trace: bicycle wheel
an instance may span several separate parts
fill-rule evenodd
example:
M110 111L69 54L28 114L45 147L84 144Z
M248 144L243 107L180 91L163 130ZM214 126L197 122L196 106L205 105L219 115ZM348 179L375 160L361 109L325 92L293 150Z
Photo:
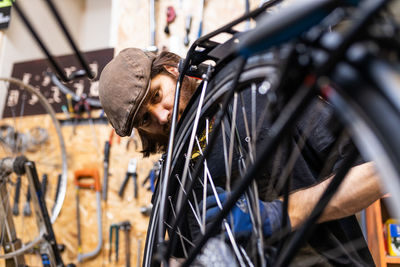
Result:
M55 222L62 208L66 192L67 180L67 159L64 141L60 126L53 109L45 97L41 94L39 90L14 78L0 78L2 90L10 90L3 114L12 114L1 120L1 135L0 158L13 157L23 155L29 160L34 162L44 191L45 201L51 223ZM21 241L22 246L14 251L2 252L0 258L9 258L9 254L16 255L31 253L35 254L40 253L40 241L45 241L41 229L44 223L36 218L35 203L31 203L29 195L36 192L30 192L28 182L25 176L18 177L13 173L6 180L2 181L2 185L7 187L7 195L2 196L3 205L8 209L12 209L13 222L17 238ZM38 103L43 115L37 115L27 116L25 107ZM2 238L1 242L4 246L5 231L9 226L5 218L2 218L1 227ZM6 214L11 214L10 210L5 210ZM15 107L18 102L18 109Z
M257 200L268 202L278 198L287 199L289 192L312 185L339 172L353 149L360 151L351 166L374 160L377 166L390 166L390 176L398 179L400 154L395 150L399 145L392 135L400 130L399 116L391 107L387 100L372 89L361 99L355 95L347 95L341 90L332 89L336 98L334 103L328 103L315 92L308 95L306 105L286 118L288 110L293 106L303 93L301 89L282 90L285 80L281 81L282 61L278 53L268 53L250 57L242 69L240 59L236 59L215 73L208 85L204 100L198 91L180 121L176 136L171 171L168 182L167 197L165 207L160 204L160 190L156 191L155 206L150 221L143 265L152 266L164 261L183 263L187 258L195 257L195 264L202 266L227 263L250 266L263 266L267 263L273 264L292 237L284 215L281 228L271 236L266 237L263 232ZM306 266L316 264L340 264L346 257L359 263L372 261L355 218L351 217L340 220L318 225L314 234L301 249L309 253L307 258L299 258L294 261ZM207 196L212 195L218 200L218 187L237 196L244 194L251 219L252 231L244 236L232 229L232 217L227 216L216 229L212 229L213 234L202 250L197 245L207 231L205 205ZM327 244L332 250L316 251L314 247L322 233L334 235ZM220 125L218 115L223 106L224 97L232 95ZM339 224L350 224L354 226L352 235L342 234ZM378 119L376 107L390 117L390 124ZM277 137L276 128L286 119L288 128ZM264 158L263 144L273 142L271 150ZM249 180L241 191L231 191L245 179ZM160 218L160 209L164 209L165 218ZM196 112L200 105L201 109L197 121ZM250 171L254 171L251 180L247 179ZM241 73L237 83L234 75ZM335 249L336 239L341 245ZM214 133L216 142L210 142ZM220 200L218 204L221 208L224 201ZM284 210L288 203L283 201ZM181 223L175 223L178 216ZM203 153L209 154L203 158Z

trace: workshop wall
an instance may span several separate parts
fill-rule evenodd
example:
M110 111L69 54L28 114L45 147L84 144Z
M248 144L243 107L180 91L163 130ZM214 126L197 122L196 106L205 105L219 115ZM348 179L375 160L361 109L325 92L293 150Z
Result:
M103 48L110 47L110 41L111 13L110 15L111 0L72 0L68 1L58 0L53 0L54 4L62 17L72 37L82 51L88 51ZM44 58L45 56L27 29L14 9L11 9L11 20L8 28L2 31L1 47L0 54L0 77L10 77L13 64L17 62ZM71 54L72 50L66 40L54 18L43 0L19 0L18 3L51 53L56 56ZM5 98L5 92L0 90L0 115L2 111Z
M201 15L201 10L202 0L191 1L185 0L155 0L155 8L156 26L155 43L159 50L166 49L179 55L184 57L191 43L198 38L198 32ZM115 21L113 21L118 27L117 44L116 48L117 52L124 48L133 46L145 49L151 45L150 18L150 1L133 1L121 0L117 2ZM220 1L212 0L204 0L203 28L203 35L208 33L236 18L245 13L245 1L241 0ZM175 20L169 25L170 35L165 34L164 29L167 23L167 6L171 6L175 9L176 16ZM189 38L190 42L189 46L185 46L183 41L186 34L186 21L188 16L192 16ZM260 1L254 0L250 0L250 6L251 10L255 8L259 5Z
M90 124L88 120L86 124L63 126L62 131L66 144L68 168L68 177L67 194L62 211L54 226L57 241L65 245L66 249L62 255L65 264L72 262L81 266L126 266L123 233L120 231L119 254L119 262L115 263L115 242L109 243L109 232L111 224L129 220L132 225L130 233L131 265L140 261L138 250L143 251L148 221L148 217L141 213L140 209L149 205L152 193L142 183L157 160L159 154L144 160L139 152L141 148L137 136L119 139L113 135L110 157L108 202L102 204L103 213L102 220L103 245L101 253L93 259L80 264L77 263L76 191L74 184L74 171L84 168L98 168L102 182L103 172L103 152L105 141L109 140L112 128L105 124ZM57 0L55 2L80 48L85 51L101 48L114 47L116 53L127 47L149 48L151 44L150 19L150 0L81 0L67 1ZM155 15L156 21L155 44L159 50L166 49L184 57L189 46L197 38L202 0L191 1L175 0L155 0ZM2 76L9 76L14 62L43 58L43 55L19 20L15 19L9 29L2 36L0 62ZM204 0L203 35L242 15L245 10L245 1L239 0L220 1L216 0ZM92 250L98 242L97 234L96 201L94 192L90 190L80 190L79 194L83 253ZM19 0L28 9L27 2L32 3L31 13L35 13L32 19L45 34L45 38L51 43L51 51L56 55L69 54L70 50L52 19L49 19L42 2L38 0ZM130 179L122 199L117 195L126 173L130 158L138 158L137 168L139 191L137 200L133 196L133 183ZM25 131L38 125L47 126L49 118L43 115L18 118L19 131ZM175 21L169 25L170 35L163 33L166 22L166 11L168 6L173 6L176 13ZM49 171L50 182L48 194L53 196L58 173ZM192 19L189 35L190 44L186 47L183 41L187 33L185 28L186 20L190 14ZM40 266L40 260L36 255L26 256L28 266ZM251 9L256 8L260 1L250 0ZM100 111L91 113L92 117L100 117ZM66 119L66 114L57 114L59 119ZM9 119L1 123L12 123ZM108 261L110 250L112 260ZM49 135L55 135L50 130ZM17 15L13 13L13 20ZM33 224L26 227L34 227Z

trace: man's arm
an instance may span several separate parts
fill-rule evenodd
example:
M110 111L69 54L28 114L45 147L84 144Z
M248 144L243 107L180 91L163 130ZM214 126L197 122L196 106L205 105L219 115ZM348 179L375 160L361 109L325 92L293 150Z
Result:
M324 222L349 216L367 207L382 196L381 188L378 175L376 174L374 166L372 162L368 162L352 168L327 206L318 222ZM296 228L307 219L332 179L332 177L314 186L294 192L289 197L289 203L288 212L292 228Z

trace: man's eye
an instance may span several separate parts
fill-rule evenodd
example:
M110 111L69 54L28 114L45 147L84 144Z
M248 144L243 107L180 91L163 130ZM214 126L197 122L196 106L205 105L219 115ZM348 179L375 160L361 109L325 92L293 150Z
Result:
M144 114L143 114L141 123L143 127L144 126L147 125L149 122L149 117L150 119L149 114L150 113L146 113Z
M156 103L160 101L161 97L160 91L158 91L153 95L152 102L155 103Z

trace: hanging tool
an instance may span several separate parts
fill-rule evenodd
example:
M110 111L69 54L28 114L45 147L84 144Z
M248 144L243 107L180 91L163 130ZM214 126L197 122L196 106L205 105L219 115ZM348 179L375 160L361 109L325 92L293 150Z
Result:
M119 223L113 224L111 224L109 230L109 246L110 248L108 258L109 256L109 262L111 262L112 246L113 236L115 232L115 240L114 244L115 252L115 262L118 262L119 256L119 230L121 230L125 232L125 252L126 266L130 266L130 233L131 225L129 221L124 221Z
M198 34L197 38L200 38L202 36L203 24L204 8L205 0L201 0L201 5L200 20L199 25Z
M101 153L99 147L100 146L98 140L95 129L93 120L91 116L91 110L90 105L87 99L88 99L87 94L83 93L80 100L76 103L74 107L75 115L73 130L73 134L76 134L76 127L79 119L83 118L81 113L86 112L88 116L88 118L89 124L92 130L94 145L96 147L99 157Z
M68 120L71 118L70 114L66 105L62 105L61 108L66 117L67 121Z
M137 159L135 158L131 158L129 162L125 178L119 190L118 195L122 198L129 179L131 177L132 177L134 185L134 197L137 198L138 196L137 177L136 169L137 165Z
M152 191L153 193L155 189L154 187L155 183L155 182L159 175L161 169L161 165L159 161L158 161L154 163L153 167L150 171L148 176L146 177L142 183L142 186L146 186L145 185L149 180L150 184L149 187L147 189Z
M138 246L137 253L137 267L140 267L141 265L141 256L142 252L141 254L142 239L140 238L138 239L138 243L137 248Z
M190 41L189 36L191 28L192 18L191 14L190 16L189 14L186 18L185 28L186 34L184 38L184 45L187 46L189 45Z
M167 9L167 14L166 23L167 23L164 29L164 31L168 36L170 33L169 24L170 24L174 21L176 17L176 13L174 7L172 6L168 6Z
M102 245L102 227L101 204L101 188L100 183L99 174L97 169L84 169L75 171L76 200L77 221L78 237L78 262L82 262L87 259L94 257L100 252ZM96 193L97 210L98 232L98 242L96 247L93 251L85 253L82 252L82 245L80 223L79 200L79 189L94 189ZM89 182L91 178L93 182Z
M156 39L156 29L155 10L155 0L150 0L150 31L151 35L150 38L151 42L149 47L147 49L148 51L157 53L158 50L155 39Z
M17 216L18 214L19 216L19 201L20 197L21 183L21 178L22 177L18 176L16 181L15 190L14 198L13 211L13 215Z
M125 234L125 255L126 267L130 267L130 235L131 225L129 221L124 221L123 223L122 221L120 228Z
M69 114L72 114L73 116L74 110L72 101L72 97L71 94L66 94L68 109Z
M110 135L109 140L105 142L104 153L104 159L103 163L104 169L103 180L102 195L102 199L107 202L108 186L109 166L109 162L110 152L112 145L113 138L115 131L113 128L110 133ZM118 135L118 143L120 143L120 138Z
M153 206L154 205L150 203L150 204L146 206L142 206L140 209L140 211L143 215L148 217L149 215L150 217L152 210Z
M48 176L47 174L43 174L42 177L41 186L41 190L44 197L45 197L47 190L48 180Z
M128 140L126 144L126 150L129 150L130 143L134 142L132 143L134 143L134 147L136 147L133 149L137 149L138 148L138 144L137 139L135 136L135 131L133 130L131 135Z
M245 14L248 14L250 11L250 2L249 0L245 0ZM250 18L246 20L246 24L245 29L248 30L249 30L251 26L250 22Z
M108 183L109 165L109 158L111 145L110 141L106 141L105 143L104 150L104 159L103 164L104 168L103 177L102 199L105 201L107 201Z
M112 247L113 233L115 233L115 246L114 244L115 252L115 261L118 262L119 246L119 230L120 224L111 224L109 230L109 252L108 259L109 257L109 262L111 262Z
M27 187L26 198L25 204L24 205L23 212L24 216L31 216L31 208L30 204L31 200L31 193L29 187Z
M88 115L89 120L91 120L90 107L89 103L86 100L87 97L86 94L82 94L81 98L74 106L74 116L75 114L74 122L73 133L76 134L76 125L78 124L78 120L82 118L82 113L86 111Z

